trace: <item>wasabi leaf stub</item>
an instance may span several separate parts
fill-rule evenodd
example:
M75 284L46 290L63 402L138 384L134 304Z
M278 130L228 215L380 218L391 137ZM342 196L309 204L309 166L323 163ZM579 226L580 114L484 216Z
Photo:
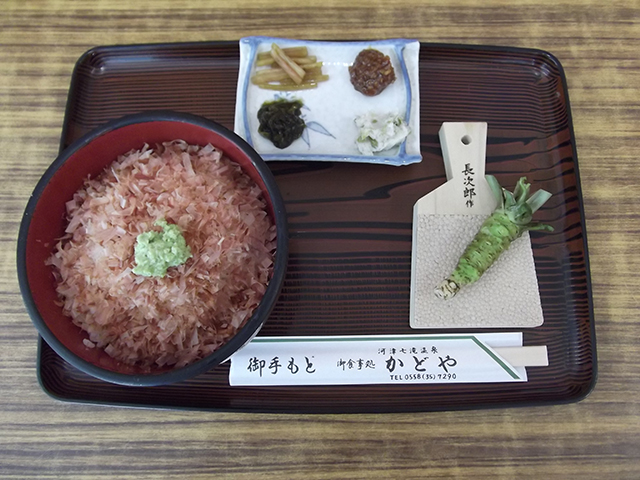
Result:
M158 219L154 224L163 228L163 232L149 231L138 235L134 250L136 267L133 269L133 273L144 276L152 276L165 277L168 268L184 264L188 259L192 257L191 251L184 238L178 226L173 224L169 224L165 219Z

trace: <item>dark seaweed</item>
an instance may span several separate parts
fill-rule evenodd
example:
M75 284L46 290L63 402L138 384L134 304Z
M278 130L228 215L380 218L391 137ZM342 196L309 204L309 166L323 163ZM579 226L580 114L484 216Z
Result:
M304 121L301 117L301 109L303 105L300 100L290 101L282 99L264 103L258 112L258 119L260 123L258 131L262 136L270 140L278 148L283 149L289 146L297 139L301 137L306 126Z

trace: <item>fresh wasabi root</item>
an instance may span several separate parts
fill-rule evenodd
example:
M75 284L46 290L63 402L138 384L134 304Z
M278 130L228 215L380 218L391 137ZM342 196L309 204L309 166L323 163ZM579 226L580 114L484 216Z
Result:
M499 206L494 212L482 225L479 231L464 252L451 276L435 288L435 295L442 299L449 299L455 296L462 287L476 282L505 250L526 231L538 230L553 231L552 226L531 222L533 214L551 197L550 192L539 190L529 197L530 184L526 183L526 177L521 177L512 193L501 187L495 177L487 174L486 179L498 201Z

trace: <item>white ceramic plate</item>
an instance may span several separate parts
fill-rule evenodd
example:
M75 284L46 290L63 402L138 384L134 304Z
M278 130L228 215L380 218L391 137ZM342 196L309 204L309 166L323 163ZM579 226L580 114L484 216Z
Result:
M240 66L238 82L234 130L242 137L266 160L310 160L343 161L397 165L405 165L421 161L420 144L418 63L419 41L399 39L365 42L331 42L309 41L256 36L240 39ZM307 46L310 55L315 55L323 64L323 73L329 75L329 81L321 82L316 89L285 92L262 89L251 83L250 79L255 71L255 58L257 53L270 50L272 42L282 47ZM285 149L279 149L259 134L257 113L264 102L282 98L301 100L303 104L302 115L307 125L302 136ZM358 135L358 129L354 123L354 117L369 112L384 114L393 113L402 116L412 131L402 144L387 151L370 156L361 155L354 142ZM350 81L348 67L352 65L358 53L365 48L374 48L390 56L397 80L377 96L368 97L355 90Z

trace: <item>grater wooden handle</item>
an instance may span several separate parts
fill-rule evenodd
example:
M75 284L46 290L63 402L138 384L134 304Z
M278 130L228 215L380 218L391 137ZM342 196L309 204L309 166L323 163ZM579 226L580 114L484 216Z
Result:
M496 201L485 178L487 123L481 122L447 122L442 125L439 134L447 178L447 182L418 201L414 209L414 214L490 215L496 207Z
M487 134L487 123L477 122L473 123L467 122L462 123L444 122L441 127L439 135L447 179L449 181L456 178L461 180L466 176L464 172L472 170L474 176L483 178L485 174L486 142Z

